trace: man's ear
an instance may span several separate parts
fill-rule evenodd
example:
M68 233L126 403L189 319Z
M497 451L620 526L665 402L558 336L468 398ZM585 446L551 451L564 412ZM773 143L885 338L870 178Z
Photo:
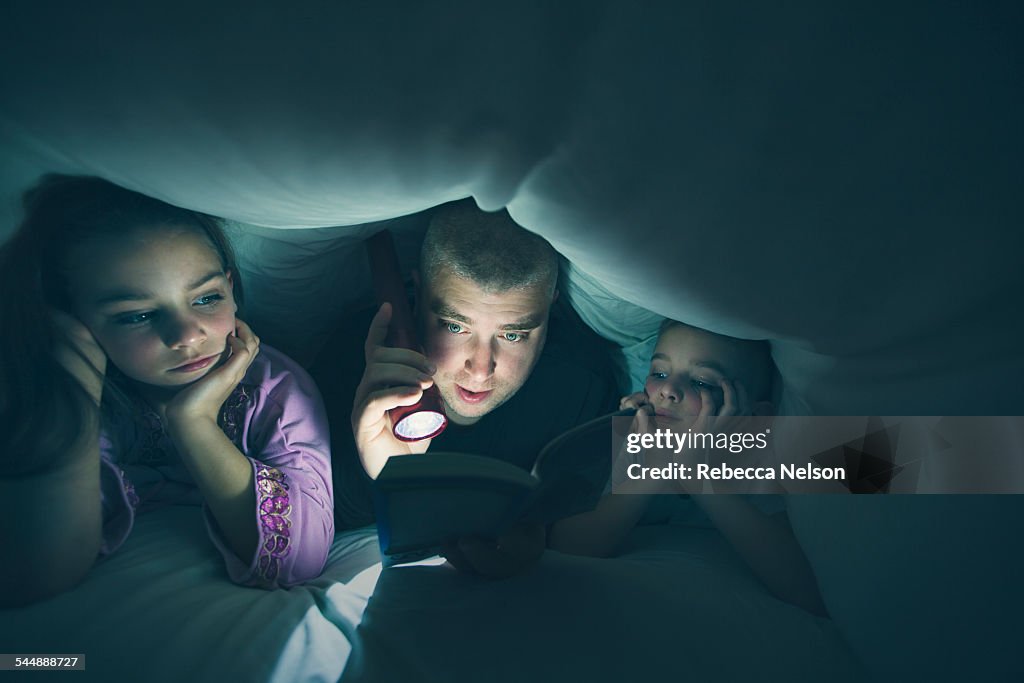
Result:
M758 401L752 407L752 415L759 416L776 416L776 407L771 401Z
M560 290L556 287L553 293L551 304L554 304L558 299L560 294Z

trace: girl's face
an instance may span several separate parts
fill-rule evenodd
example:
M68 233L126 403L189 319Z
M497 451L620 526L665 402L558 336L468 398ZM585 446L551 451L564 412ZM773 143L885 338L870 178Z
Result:
M675 418L698 415L702 406L701 389L705 389L715 403L714 410L719 410L723 403L722 383L727 380L733 382L742 382L752 399L757 399L768 390L761 378L767 370L765 357L754 350L750 343L680 324L673 324L664 330L659 338L645 385L645 391L657 414Z
M226 354L228 336L234 332L236 306L232 291L232 274L224 271L217 253L203 232L186 226L160 226L140 229L121 236L104 238L81 246L71 254L74 265L68 275L76 314L90 330L113 364L129 378L146 385L167 388L182 387L203 377L219 364Z

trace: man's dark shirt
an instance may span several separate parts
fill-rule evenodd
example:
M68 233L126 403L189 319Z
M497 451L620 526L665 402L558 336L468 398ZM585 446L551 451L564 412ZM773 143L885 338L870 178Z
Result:
M446 430L432 441L429 452L455 452L491 456L530 470L539 451L549 440L578 424L615 409L618 397L611 371L611 364L606 342L579 321L571 310L553 308L545 347L528 380L509 400L471 425L461 426L450 422ZM366 334L376 309L355 314L333 332L310 371L323 394L330 422L336 526L340 530L374 523L374 512L369 480L361 465L351 429L351 414L356 389L364 371L364 346Z

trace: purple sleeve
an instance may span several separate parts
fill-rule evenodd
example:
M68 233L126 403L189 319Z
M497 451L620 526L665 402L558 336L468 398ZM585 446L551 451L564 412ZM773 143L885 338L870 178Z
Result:
M256 498L255 522L260 533L256 554L243 563L228 546L207 509L206 516L211 537L225 559L230 578L238 583L269 588L292 585L315 578L322 571L334 534L333 503L328 424L320 393L304 370L279 352L264 345L242 382L256 386L241 433L242 450L253 466Z
M104 431L99 435L101 499L103 520L102 539L99 556L104 557L113 553L122 545L130 533L133 526L135 510L138 500L131 482L126 478L123 470L114 463L114 446L109 434Z

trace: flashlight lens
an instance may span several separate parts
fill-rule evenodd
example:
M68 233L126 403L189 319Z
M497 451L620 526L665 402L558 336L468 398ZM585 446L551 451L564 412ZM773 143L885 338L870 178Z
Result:
M394 432L397 437L408 440L417 440L427 438L434 435L445 424L446 420L442 414L434 411L425 410L409 414L401 419L394 427Z

